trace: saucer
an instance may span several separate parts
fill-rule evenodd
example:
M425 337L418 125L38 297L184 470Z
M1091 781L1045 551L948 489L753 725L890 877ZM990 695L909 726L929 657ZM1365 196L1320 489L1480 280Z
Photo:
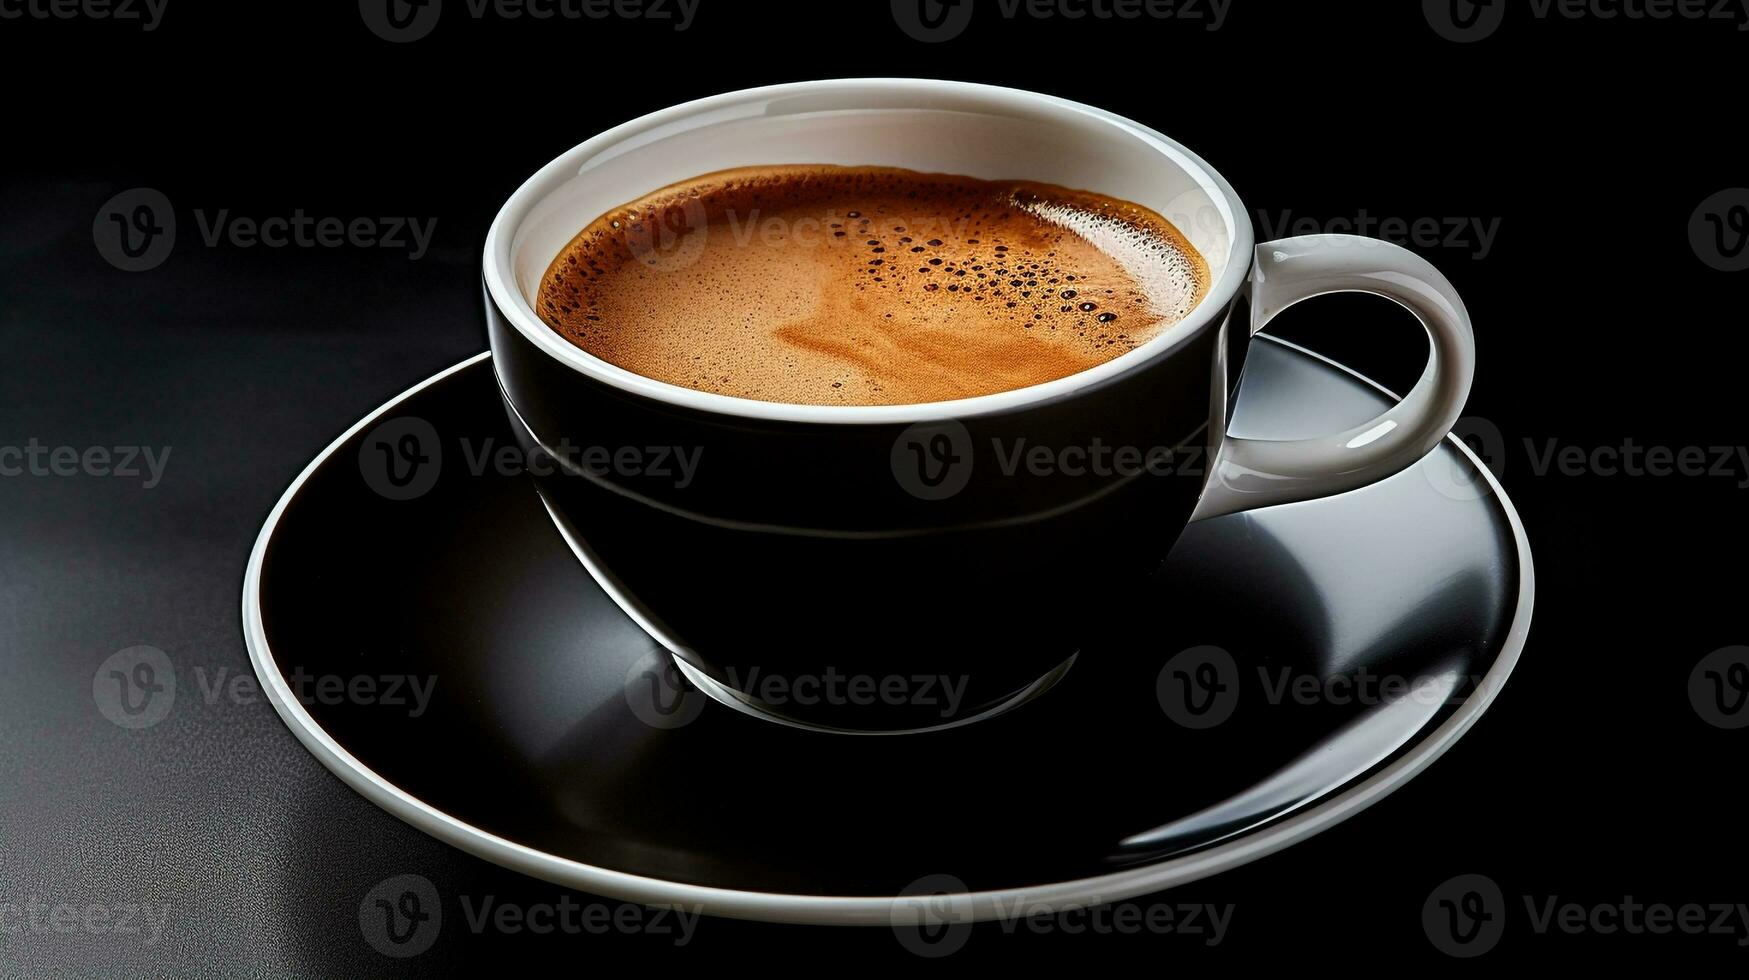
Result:
M1049 692L995 718L930 733L870 738L783 727L724 706L680 679L666 653L596 583L552 522L528 475L488 462L511 438L488 354L479 354L397 396L328 446L296 479L267 519L245 573L242 620L254 669L284 721L318 759L368 799L421 830L489 861L601 896L769 921L889 925L899 897L946 888L971 918L993 918L1019 906L1112 902L1182 884L1256 859L1322 831L1389 794L1447 750L1487 708L1517 661L1530 623L1532 560L1520 521L1495 479L1455 437L1413 468L1361 491L1191 524L1110 641L1086 649ZM1389 393L1307 350L1261 335L1251 344L1231 432L1256 438L1298 438L1342 429L1377 415Z

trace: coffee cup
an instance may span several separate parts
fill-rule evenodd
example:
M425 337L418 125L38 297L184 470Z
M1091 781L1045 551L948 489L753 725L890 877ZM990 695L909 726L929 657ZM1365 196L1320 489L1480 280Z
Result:
M1225 179L1189 150L1138 122L1050 96L979 84L907 79L847 79L781 85L719 95L656 112L589 139L540 170L512 195L493 222L484 251L484 279L490 346L510 426L526 449L554 461L531 478L556 523L602 588L668 652L685 680L734 708L770 721L836 733L921 732L982 721L1042 695L1124 617L1160 615L1138 591L1188 523L1343 493L1389 477L1421 459L1449 433L1469 393L1474 357L1469 315L1448 281L1426 261L1391 243L1337 234L1256 243L1245 207ZM554 331L535 311L542 277L555 256L594 218L652 191L711 171L784 164L876 166L1080 188L1144 206L1172 221L1208 264L1208 291L1190 314L1130 351L1064 378L954 401L888 405L793 404L724 395L647 378L589 354ZM1267 442L1227 435L1236 369L1251 336L1292 303L1343 290L1383 296L1413 312L1430 338L1429 364L1405 398L1358 427L1314 438Z

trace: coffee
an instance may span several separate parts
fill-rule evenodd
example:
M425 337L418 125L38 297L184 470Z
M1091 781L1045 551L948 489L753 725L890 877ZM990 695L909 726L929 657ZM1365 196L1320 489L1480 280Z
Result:
M774 165L717 172L669 186L594 219L555 259L541 280L537 310L544 321L579 348L636 374L697 390L760 400L810 404L877 405L942 401L1016 389L1071 375L1133 350L1187 315L1209 289L1209 267L1170 222L1145 207L1098 194L1027 181L994 181L881 167Z

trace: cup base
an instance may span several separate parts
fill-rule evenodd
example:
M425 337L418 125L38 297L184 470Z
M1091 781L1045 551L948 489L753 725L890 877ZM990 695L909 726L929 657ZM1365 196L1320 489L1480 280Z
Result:
M1001 701L969 716L945 721L940 724L902 729L863 729L831 726L788 716L752 696L721 684L679 657L670 656L678 671L698 690L719 703L736 711L770 722L811 731L851 735L904 735L943 731L976 723L1001 715L1037 698L1058 684L1071 668L1079 655L1077 651L1042 676Z
M683 652L688 649L661 618L634 597L562 509L557 506L548 490L537 485L536 492L551 522L596 584L646 633L692 685L713 700L736 711L793 728L839 734L870 735L901 735L944 731L996 717L1034 699L1051 689L1066 675L1080 653L1075 651L1039 676L1007 692L985 693L978 697L979 705L964 715L944 718L938 723L911 725L890 716L897 724L867 727L841 726L817 717L804 717L780 709L759 698L723 683L689 662ZM521 421L511 412L513 425ZM532 440L525 426L519 430ZM1004 679L1013 684L1013 676Z

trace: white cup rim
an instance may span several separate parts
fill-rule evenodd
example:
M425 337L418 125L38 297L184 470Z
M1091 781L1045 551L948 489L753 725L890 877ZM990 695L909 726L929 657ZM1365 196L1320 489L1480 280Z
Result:
M1195 153L1149 127L1095 107L1024 90L966 82L904 78L846 78L781 84L735 91L687 102L634 119L584 141L540 169L513 193L494 218L484 245L483 276L488 299L517 331L540 350L588 378L637 395L700 412L778 421L860 424L907 423L1005 412L1062 397L1114 378L1177 347L1206 330L1222 315L1248 275L1255 235L1241 203L1229 183ZM1187 317L1133 350L1075 374L1036 385L958 400L888 405L817 405L768 401L722 395L659 381L621 368L584 351L544 324L515 283L512 253L516 231L535 205L577 174L583 162L634 135L740 104L839 91L851 93L871 87L975 97L997 106L1046 105L1116 126L1144 139L1197 182L1215 204L1227 226L1229 249L1222 271L1202 301Z

